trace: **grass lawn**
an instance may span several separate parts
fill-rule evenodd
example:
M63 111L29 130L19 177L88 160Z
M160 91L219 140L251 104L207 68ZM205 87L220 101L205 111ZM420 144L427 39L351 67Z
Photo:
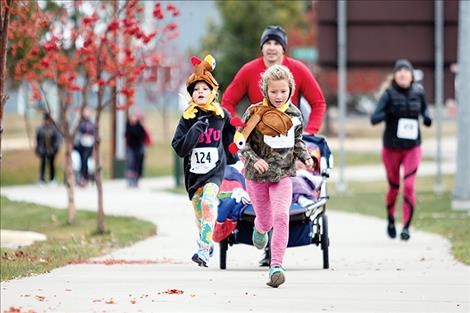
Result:
M450 241L452 245L452 252L457 259L465 263L470 265L470 216L467 211L459 211L451 209L451 193L448 191L440 196L435 193L433 189L435 181L435 177L418 177L417 182L417 198L416 209L413 216L412 227L441 235ZM348 192L344 194L340 194L334 191L334 184L331 184L330 193L331 197L328 204L330 209L375 216L383 218L384 232L376 235L386 236L386 213L384 203L384 197L387 187L385 182L355 182L348 185ZM444 179L444 184L448 190L453 190L453 177L447 176ZM396 207L396 220L401 222L401 195ZM413 233L411 232L411 240L413 240ZM400 228L396 229L399 233Z
M24 202L13 202L2 196L0 209L2 229L35 231L47 235L47 241L37 242L30 246L14 249L1 248L1 281L47 272L55 268L68 264L69 262L101 255L144 239L156 233L156 228L153 223L133 218L107 216L105 220L107 231L105 235L96 235L96 212L77 211L77 221L75 225L67 225L67 211Z

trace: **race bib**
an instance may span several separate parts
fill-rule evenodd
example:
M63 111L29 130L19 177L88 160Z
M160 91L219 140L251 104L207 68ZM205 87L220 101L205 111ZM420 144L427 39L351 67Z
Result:
M400 118L398 122L397 133L397 137L401 139L407 139L416 140L418 137L418 120L414 119L402 118Z
M270 136L265 135L264 138L264 142L269 146L274 149L288 148L292 148L294 146L295 142L295 126L300 125L300 121L297 117L293 117L295 118L292 118L293 125L289 130L287 134L288 135Z
M93 146L94 142L94 137L91 135L83 134L80 141L82 146L86 147L90 147Z
M194 148L192 152L191 159L191 163L190 172L197 174L203 174L207 173L211 170L216 167L216 164L219 159L218 149L214 147L204 147L202 148Z

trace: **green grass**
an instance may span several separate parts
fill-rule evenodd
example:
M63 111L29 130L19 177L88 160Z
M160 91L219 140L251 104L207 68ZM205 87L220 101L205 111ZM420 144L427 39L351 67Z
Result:
M435 179L432 177L418 177L417 182L417 201L412 223L412 227L441 235L450 241L452 245L452 253L458 260L466 264L470 264L470 216L467 211L459 211L451 209L451 193L448 191L441 195L436 195L433 189ZM375 216L384 219L384 236L385 234L385 214L384 197L387 187L385 182L381 182L363 183L355 182L348 185L348 192L344 194L336 193L333 183L330 192L331 197L328 204L330 209ZM401 196L396 208L396 220L401 222ZM444 178L444 185L448 186L452 185L453 178L449 176Z
M107 231L104 235L96 234L96 212L77 211L77 221L75 225L66 224L67 216L67 211L24 202L17 202L11 201L1 196L1 229L34 231L47 235L47 241L37 242L30 246L14 249L1 248L1 281L47 272L53 269L67 264L72 261L105 254L115 249L127 246L137 241L142 240L156 233L156 229L153 223L132 218L107 216L105 220Z

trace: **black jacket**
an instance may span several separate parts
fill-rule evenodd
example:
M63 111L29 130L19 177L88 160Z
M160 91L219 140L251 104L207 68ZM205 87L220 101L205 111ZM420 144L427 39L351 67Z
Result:
M412 148L421 144L421 134L419 126L419 120L420 114L423 118L424 124L429 127L432 122L428 112L427 104L422 86L413 83L410 88L404 89L393 83L384 93L380 98L375 110L371 117L371 123L374 125L385 120L385 128L383 136L383 145L388 148L397 149L402 150ZM398 134L398 126L401 119L410 121L415 120L417 129L417 136L414 138L401 138Z
M172 142L172 146L178 156L184 158L184 164L185 186L190 200L198 188L209 182L215 183L220 186L223 179L225 165L234 163L238 160L238 156L233 156L228 150L228 146L233 140L233 136L235 132L235 127L230 124L230 113L224 108L224 117L222 118L211 113L198 110L195 118L189 119L181 118L175 132Z
M125 137L127 146L135 150L138 150L142 148L145 144L146 132L144 128L140 122L135 123L137 124L131 125L128 121L126 124Z
M45 126L44 125L37 128L36 135L36 147L35 151L38 156L50 156L54 155L58 152L61 142L61 136L55 125Z

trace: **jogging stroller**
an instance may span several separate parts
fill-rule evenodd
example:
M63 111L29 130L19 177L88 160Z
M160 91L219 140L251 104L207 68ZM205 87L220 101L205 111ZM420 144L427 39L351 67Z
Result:
M289 233L288 247L303 246L313 244L321 247L323 256L323 269L329 269L329 252L328 219L326 209L326 205L329 197L327 191L327 183L330 171L333 167L333 156L324 138L305 134L302 139L308 144L313 144L317 146L320 154L319 171L318 176L319 182L316 200L307 206L303 206L298 203L293 203L290 208ZM214 240L220 244L220 269L226 269L228 247L237 244L253 245L252 237L255 215L252 205L244 197L244 181L240 176L242 175L227 166L226 173L222 187L226 182L233 191L230 196L219 195L219 204L217 221L214 232Z

